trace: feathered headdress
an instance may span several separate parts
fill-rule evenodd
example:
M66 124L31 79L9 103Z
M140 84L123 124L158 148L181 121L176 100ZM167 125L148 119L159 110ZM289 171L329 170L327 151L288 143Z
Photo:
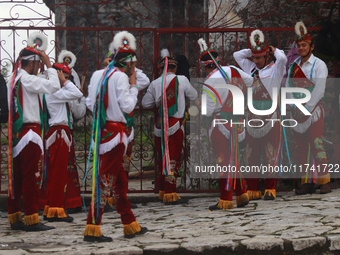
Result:
M134 56L130 59L123 60L126 62L132 61L133 62L137 60L136 57L136 40L134 36L130 33L126 31L121 31L115 35L109 47L109 55L113 54L122 53L129 53L133 55Z
M19 60L30 60L28 61L34 60L32 61L40 60L40 51L46 51L48 44L48 40L46 36L42 33L38 32L35 32L30 35L27 41L27 47L22 50L19 55ZM28 54L27 55L27 51L29 51L32 53ZM26 54L23 54L25 50L26 50Z
M76 56L71 52L66 50L62 50L59 55L58 58L58 62L61 63L62 63L67 66L71 69L73 68L77 60Z
M42 33L38 32L35 32L30 35L27 42L28 46L29 47L33 47L37 49L38 50L46 51L48 46L48 40L46 36Z
M313 38L310 34L309 35L307 29L302 21L300 21L296 23L295 28L295 33L296 33L298 37L296 41L296 43L303 41L305 41L310 44Z
M249 38L251 45L252 56L262 56L266 55L269 51L269 49L267 45L265 43L265 39L264 35L262 31L258 29L252 31L250 36Z
M214 64L213 60L212 60L210 55L213 55L216 60L219 61L218 53L213 49L208 48L207 44L203 38L201 38L197 41L200 48L200 60L203 65L205 65ZM210 52L210 54L208 53Z
M161 59L157 67L160 68L164 66L166 61L165 61L167 57L168 61L168 65L172 65L177 66L177 61L172 57L171 57L168 49L164 48L163 50L162 48L160 55L161 55Z

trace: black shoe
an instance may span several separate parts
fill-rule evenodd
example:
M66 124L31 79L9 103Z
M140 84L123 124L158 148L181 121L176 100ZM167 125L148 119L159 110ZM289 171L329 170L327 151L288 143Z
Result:
M136 205L137 204L132 203L131 204L132 207L130 208L135 209L139 207Z
M136 236L137 235L146 234L144 233L148 232L148 229L145 227L141 227L141 230L138 232L134 234L128 235L124 235L124 238L132 238Z
M242 203L239 205L236 206L239 208L240 208L244 207L249 204L249 200L247 201L246 201Z
M58 217L54 217L48 218L47 216L47 221L50 222L71 222L73 221L73 217L71 217L67 215L67 217L60 218Z
M165 202L165 205L175 205L188 203L189 199L178 199L178 200L170 202Z
M111 242L114 240L110 237L108 237L101 235L103 236L84 236L84 239L83 240L87 242Z
M48 226L43 224L40 221L39 223L31 225L27 225L25 226L25 230L26 232L41 231L45 231L53 229L55 229L55 227Z
M301 188L301 189L295 191L295 194L298 195L312 194L315 193L315 188L313 183L306 183L308 184L303 184Z
M25 230L25 225L23 221L19 221L15 223L11 223L11 230Z
M325 183L327 184L321 185L320 190L320 194L326 194L331 192L331 188L330 183Z
M80 206L78 207L72 208L68 208L67 210L67 214L73 214L82 212L82 207Z
M266 192L264 196L264 200L275 200L275 197L271 194L268 193L270 192Z
M220 210L222 209L218 207L218 205L219 203L216 204L212 206L209 206L209 210L213 211L214 210Z

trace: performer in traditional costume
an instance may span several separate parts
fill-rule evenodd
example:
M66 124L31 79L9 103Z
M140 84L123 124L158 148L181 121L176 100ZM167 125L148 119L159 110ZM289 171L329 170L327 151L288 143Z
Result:
M52 94L43 96L44 105L46 105L45 113L48 120L48 122L45 128L46 135L45 150L47 161L47 181L46 186L47 202L44 210L44 214L49 222L58 221L72 222L73 218L67 215L64 210L65 198L65 190L67 187L68 174L69 156L69 151L71 150L72 138L70 131L72 127L70 118L71 114L69 102L79 99L83 96L82 92L69 80L71 73L70 69L64 64L55 63L53 66L58 72L61 88L60 90Z
M314 56L312 52L314 49L314 39L308 32L303 22L297 22L295 26L295 31L298 36L296 42L299 56L290 66L288 76L286 83L286 87L294 87L305 88L311 92L311 98L304 106L311 115L306 115L293 105L292 116L298 123L294 130L294 139L296 147L295 153L296 155L297 165L309 164L310 167L306 168L306 175L302 177L302 189L296 190L296 194L301 195L315 192L314 184L316 179L316 172L318 175L317 184L321 185L320 190L320 194L325 194L331 192L330 180L330 176L328 172L326 153L324 149L322 140L324 120L324 110L321 103L321 100L325 93L326 81L328 74L328 70L326 64L320 59ZM291 98L303 98L306 96L302 93L293 93L287 95ZM316 169L322 169L319 171Z
M89 94L87 101L88 108L94 112L93 119L94 120L92 132L93 143L90 145L94 148L92 200L88 215L86 228L84 234L84 241L93 242L110 242L113 238L103 236L100 227L102 215L104 211L104 205L108 198L111 191L113 191L117 212L121 215L121 219L124 226L124 238L133 238L135 235L147 233L147 228L140 226L131 210L131 205L127 198L127 191L128 185L126 172L122 164L128 143L128 138L126 126L127 121L124 115L132 112L137 102L138 89L136 85L136 75L135 70L136 60L136 45L134 36L126 31L124 31L115 35L110 47L111 52L116 52L113 61L103 70L96 71L90 79Z
M240 89L245 93L247 86L251 86L253 82L253 78L235 66L220 66L218 54L214 49L209 49L204 39L202 37L198 42L201 54L200 58L200 62L204 70L207 75L203 85L203 94L207 95L206 114L208 117L212 117L209 130L209 134L217 164L224 166L235 166L239 169L240 158L239 151L241 142L245 139L245 130L243 124L235 124L231 125L231 121L235 123L242 123L246 117L233 114L233 97L231 92L225 88L216 88L216 85L223 84L233 85ZM234 209L233 196L233 190L235 190L237 207L243 207L249 203L246 185L242 173L237 172L220 173L219 181L220 195L219 202L215 205L209 207L209 210L230 209ZM213 119L224 119L228 120L228 124L213 125Z
M31 231L43 231L55 228L41 224L38 216L39 198L39 186L41 179L41 165L42 155L44 151L43 146L42 133L40 127L43 108L39 98L39 93L51 94L59 90L60 86L57 71L53 69L49 58L45 51L47 47L47 37L41 33L32 33L28 40L28 47L24 48L20 53L13 73L7 85L8 89L9 107L8 133L9 141L9 158L8 162L9 170L9 190L7 202L9 218L11 225L11 229ZM38 70L40 66L40 61L46 65L49 79L37 77ZM25 215L25 225L22 220L20 200L23 196L23 207Z
M128 120L127 123L127 129L129 140L128 138L129 142L127 148L126 153L123 158L123 166L126 171L127 177L128 179L128 176L130 168L131 159L133 147L134 135L134 126L133 111L129 114L125 114L126 119ZM136 75L136 83L139 92L143 90L149 86L150 82L149 78L147 76L142 70L135 67ZM114 200L111 193L111 195L108 199L107 203L105 206L105 212L112 211L117 211L114 207ZM115 52L113 52L109 51L110 56L104 60L104 66L107 67L114 57ZM131 203L132 207L132 209L138 208L137 204Z
M71 130L72 142L69 155L68 172L67 184L65 196L65 204L64 209L66 209L68 214L74 213L81 212L82 208L82 202L78 171L76 163L75 147L74 126L74 122L84 117L86 113L86 100L84 96L80 97L82 98L68 102L70 109L71 115L70 113ZM73 68L77 60L76 56L71 52L66 50L62 50L58 57L58 62L68 66L71 72L70 78L80 91L84 94L83 88L77 73Z
M285 67L287 59L283 51L272 46L266 46L265 39L263 32L257 29L252 32L250 36L250 40L252 47L251 49L245 49L235 52L233 55L236 61L242 70L254 77L252 103L255 109L260 110L267 110L271 109L273 100L273 88L277 89L277 98L280 88L282 79L285 73ZM260 127L252 127L249 125L246 126L247 135L246 136L246 159L247 165L253 166L260 165L261 154L265 159L265 164L275 166L280 163L279 157L281 150L280 124L277 121L272 128L272 121L266 121L266 119L280 119L280 114L278 106L272 115L261 116L255 115L249 110L247 116L247 121L253 119L261 119L264 124ZM272 173L266 177L264 183L265 189L264 200L274 200L276 197L276 186L278 174ZM256 199L260 199L262 196L259 185L259 180L256 174L247 178L247 184L248 194L250 200ZM261 126L261 122L256 123L252 122L252 126L258 125ZM270 55L274 56L276 60L272 61ZM253 61L248 60L252 57Z
M197 98L197 92L184 75L175 75L177 66L175 59L171 57L167 49L163 49L161 53L162 58L158 66L163 73L163 75L151 83L142 101L143 108L150 108L156 105L159 110L159 114L156 118L154 132L156 139L156 150L160 153L158 161L161 172L158 178L159 188L159 198L167 205L172 205L182 203L187 203L188 199L181 199L176 192L176 181L180 165L183 142L183 120L185 112L185 97L194 100Z

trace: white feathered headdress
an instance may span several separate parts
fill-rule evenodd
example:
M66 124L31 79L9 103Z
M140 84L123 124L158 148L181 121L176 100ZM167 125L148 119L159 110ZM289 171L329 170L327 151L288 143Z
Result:
M202 38L201 37L198 41L198 44L200 48L200 52L202 53L206 51L207 51L208 48L206 43L204 39Z
M308 32L306 27L302 21L300 21L295 24L295 33L296 33L298 37L296 41L295 42L297 43L303 41L304 41L310 44L312 42L313 38Z
M170 53L169 53L168 49L165 48L161 50L161 58L170 57Z
M48 46L48 40L46 36L42 33L38 32L35 32L30 35L27 41L28 46L30 47L34 47L35 49L39 51L41 50L46 51Z
M76 56L71 52L66 50L62 50L59 55L58 58L58 62L67 65L70 69L73 68L77 60Z
M109 47L109 52L110 50L111 54L114 54L121 49L128 50L136 51L136 40L134 36L130 33L126 31L121 31L115 35Z
M302 21L300 21L296 23L295 26L295 32L298 36L299 37L300 37L307 34L307 29Z
M265 38L263 32L261 30L257 29L253 31L252 31L249 40L250 38L250 42L252 46L252 47L256 47L258 45L262 43L264 43Z

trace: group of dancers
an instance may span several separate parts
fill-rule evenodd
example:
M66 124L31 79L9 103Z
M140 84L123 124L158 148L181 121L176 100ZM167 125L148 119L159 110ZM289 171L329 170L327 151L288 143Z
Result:
M58 61L52 65L46 53L47 39L42 33L35 33L30 36L27 47L20 52L14 71L7 84L9 107L8 129L9 147L8 173L9 178L8 201L8 217L12 230L43 231L55 228L40 222L38 211L43 210L44 221L53 222L72 222L73 218L69 214L82 211L82 204L78 174L75 162L74 136L72 132L74 119L80 119L85 115L87 107L93 114L93 119L90 148L93 153L92 198L84 233L84 242L110 242L113 238L103 235L100 227L105 206L114 204L123 224L124 238L130 238L146 233L149 229L140 226L131 210L132 206L127 197L128 179L126 168L131 158L134 135L133 113L140 91L148 88L141 101L143 108L158 108L154 126L155 148L158 152L158 169L159 199L166 205L175 205L189 202L176 193L176 184L183 144L183 126L186 119L186 98L199 104L198 91L178 68L179 63L164 48L158 67L162 75L150 83L149 78L137 67L136 38L125 30L116 34L109 48L110 55L104 62L105 68L94 72L90 80L86 100L80 80L74 69L76 58L72 52L63 50L58 57ZM265 116L258 116L249 111L243 116L233 114L233 97L230 91L216 86L222 83L236 86L245 93L247 87L251 87L253 92L253 106L259 110L268 110L277 94L272 91L282 86L308 89L312 97L304 106L310 114L306 115L297 107L291 106L292 117L298 124L294 129L296 164L303 164L310 161L317 165L327 164L327 158L322 142L324 112L320 101L324 94L328 69L324 62L313 55L314 41L301 21L294 26L297 36L295 49L299 55L289 67L286 81L282 82L286 70L287 58L284 51L266 44L264 34L257 28L250 35L251 48L236 51L233 56L239 67L231 66L221 66L217 51L208 47L204 39L199 39L200 55L199 61L206 75L203 87L203 94L207 94L207 114L212 119L228 119L238 123L251 119L261 119L264 124L259 127L227 124L217 125L210 124L209 135L216 160L221 165L238 165L240 160L239 143L246 141L246 165L260 165L262 156L266 164L277 165L282 154L282 131L279 123L272 124L269 120L280 118L280 108ZM258 175L250 176L246 183L241 173L238 177L221 176L219 180L220 198L217 204L210 206L210 210L234 209L233 190L235 190L237 207L247 206L248 201L262 198ZM268 175L264 182L264 200L275 200L277 177ZM330 177L327 171L319 172L318 181L322 195L331 191ZM315 193L315 185L303 177L301 189L297 190L297 194ZM303 93L290 93L290 98L304 98ZM20 201L23 197L24 222L22 218ZM39 66L46 65L46 70L38 75Z

